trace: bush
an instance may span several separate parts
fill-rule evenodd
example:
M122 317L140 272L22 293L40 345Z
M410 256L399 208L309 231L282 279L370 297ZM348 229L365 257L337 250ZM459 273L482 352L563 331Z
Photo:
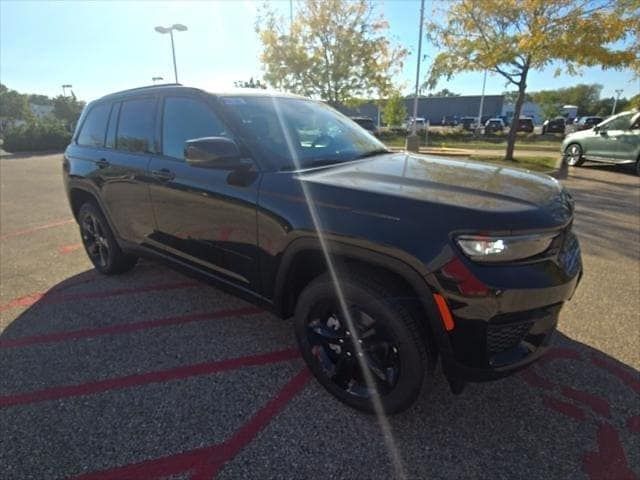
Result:
M9 152L40 151L51 150L63 150L70 142L72 134L68 132L63 124L57 121L46 121L10 127L5 131L3 149Z

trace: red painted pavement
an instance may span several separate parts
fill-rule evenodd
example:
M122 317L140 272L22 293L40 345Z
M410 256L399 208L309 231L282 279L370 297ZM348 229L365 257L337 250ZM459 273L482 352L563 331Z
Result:
M295 359L299 357L299 351L295 349L285 349L285 350L218 361L201 363L170 369L101 380L82 384L54 387L36 391L14 394L0 397L0 408L5 407L28 404L45 401L95 394L116 389L121 389L154 383L162 383L196 376L212 374L244 367L262 365Z
M29 346L39 344L50 343L117 334L127 333L161 327L222 318L256 314L263 311L255 307L242 307L244 308L229 309L179 316L143 321L69 331L57 332L39 335L7 339L0 338L0 348L11 348Z
M36 292L12 300L7 303L0 305L0 312L14 308L31 306L36 303L44 303L49 304L77 300L107 298L115 296L149 292L154 291L161 291L188 288L203 285L202 283L194 281L183 281L178 282L117 289L95 292L62 294L55 292Z
M266 427L305 386L310 377L309 371L305 368L291 380L264 406L243 426L228 440L223 443L210 446L138 463L74 477L78 480L94 480L153 479L189 474L192 480L210 479L216 475L226 463L230 461L256 437L258 433Z
M0 236L0 241L20 236L28 235L36 232L41 230L70 224L75 222L75 220L71 218L72 219L61 219L37 226L22 230L8 233Z

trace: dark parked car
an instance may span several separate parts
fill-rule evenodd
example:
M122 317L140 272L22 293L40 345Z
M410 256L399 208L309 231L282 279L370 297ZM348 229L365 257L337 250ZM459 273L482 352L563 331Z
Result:
M519 117L516 131L519 132L533 133L534 129L534 126L533 119L529 117Z
M566 121L564 117L555 117L557 118L549 119L545 120L542 127L542 134L553 133L559 133L564 134L566 126Z
M441 124L444 126L450 126L454 127L458 125L459 121L458 116L454 115L455 116L444 116Z
M475 129L477 125L477 117L462 117L460 121L460 124L464 130L468 130L470 131Z
M578 131L585 130L589 130L603 121L603 117L593 116L584 116L579 118L575 122L576 130Z
M142 88L111 94L87 105L63 161L64 183L86 252L99 273L118 274L133 268L139 256L153 257L189 271L293 321L293 325L302 356L320 383L341 401L369 412L378 404L387 412L403 411L414 402L439 359L454 391L460 392L464 381L496 379L529 365L546 351L563 304L572 296L582 273L580 250L572 230L573 206L570 195L552 177L499 166L388 151L384 145L326 104L291 95L248 92L210 94L200 90L173 85Z
M504 121L500 118L491 118L486 121L484 131L485 134L489 134L503 132L505 127Z
M378 129L376 125L372 119L368 117L351 117L351 119L366 130L375 135L377 135Z

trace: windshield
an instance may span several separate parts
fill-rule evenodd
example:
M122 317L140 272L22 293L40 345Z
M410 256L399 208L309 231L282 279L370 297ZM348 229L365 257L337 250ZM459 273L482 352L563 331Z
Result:
M277 169L289 169L304 168L326 164L345 162L388 151L384 145L368 132L351 120L323 103L304 99L280 97L258 96L226 96L221 99L227 112L239 129L244 141L252 148L267 158L268 162Z

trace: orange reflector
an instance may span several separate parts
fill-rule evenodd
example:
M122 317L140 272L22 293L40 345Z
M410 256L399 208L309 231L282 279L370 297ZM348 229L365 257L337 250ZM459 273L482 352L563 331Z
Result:
M441 316L442 322L444 326L446 331L450 331L454 329L455 324L451 313L445 299L442 295L435 293L433 296Z

